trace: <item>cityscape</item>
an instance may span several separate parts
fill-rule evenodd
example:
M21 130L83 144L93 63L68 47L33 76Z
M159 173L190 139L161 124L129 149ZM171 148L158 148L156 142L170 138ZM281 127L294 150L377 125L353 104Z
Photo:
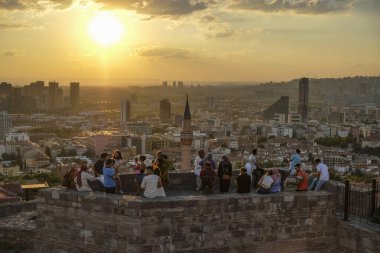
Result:
M261 252L341 252L380 252L380 6L378 0L235 0L108 1L100 0L0 1L0 253L163 252L179 253L212 252L240 253Z

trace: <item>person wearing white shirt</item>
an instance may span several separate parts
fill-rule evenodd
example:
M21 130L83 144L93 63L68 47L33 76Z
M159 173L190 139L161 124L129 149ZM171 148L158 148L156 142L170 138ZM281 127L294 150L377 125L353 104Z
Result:
M252 169L251 164L248 160L244 159L243 160L244 167L246 170L246 174L250 176L252 179L251 175L252 177Z
M76 185L76 190L79 191L85 191L90 192L93 190L89 187L88 183L88 180L92 181L97 179L92 175L87 172L88 170L88 169L87 165L83 164L82 164L80 168L80 170L77 175L74 179L74 181Z
M150 167L147 168L147 173L148 175L143 178L141 185L142 190L144 191L143 195L147 198L154 198L160 196L166 196L164 191L163 190L162 184L159 176L153 174L153 169ZM160 190L159 188L160 185Z
M329 173L328 168L324 163L323 164L319 158L315 160L317 172L316 178L313 179L313 181L308 190L310 191L314 190L314 186L315 187L315 191L320 191L325 183L329 180Z
M204 159L205 155L205 151L203 150L199 150L198 153L198 155L194 161L194 173L196 176L196 181L197 187L196 189L197 191L201 189L201 181L200 174L202 169L202 165L201 167L200 162Z

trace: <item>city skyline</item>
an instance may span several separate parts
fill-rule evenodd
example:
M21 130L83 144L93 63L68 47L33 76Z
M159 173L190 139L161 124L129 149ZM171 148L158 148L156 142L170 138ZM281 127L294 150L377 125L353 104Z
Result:
M294 1L205 1L107 1L98 0L88 1L1 1L0 6L0 31L2 38L0 45L0 80L19 85L26 84L33 80L57 80L61 83L68 83L74 80L84 85L160 84L164 80L182 80L186 83L193 80L201 80L205 82L231 81L238 82L257 82L290 80L304 76L314 77L379 76L380 63L379 2L374 0L314 1L310 0Z

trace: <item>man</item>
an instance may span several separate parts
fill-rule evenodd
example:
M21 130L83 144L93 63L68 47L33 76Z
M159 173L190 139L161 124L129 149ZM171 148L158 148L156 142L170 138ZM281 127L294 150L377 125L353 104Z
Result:
M247 174L247 169L243 167L243 168L240 169L240 173L236 179L237 189L237 193L249 193L250 191L251 180L251 176Z
M260 167L257 161L257 150L256 148L252 150L252 154L250 155L248 159L251 166L252 174L252 187L255 188L257 187L258 183L258 182L263 175L264 174L264 170Z
M116 193L116 184L115 179L117 175L117 174L113 166L115 163L114 159L108 158L105 163L105 168L103 169L104 181L104 188L106 193Z
M141 188L143 191L143 193L144 197L149 198L154 198L158 196L160 196L158 189L158 185L161 185L161 181L159 176L155 175L153 172L153 168L149 166L146 170L147 172L147 176L144 177L141 184Z
M196 176L196 181L197 187L196 189L197 191L201 189L201 181L200 174L202 169L202 165L200 164L203 160L205 156L205 151L203 150L199 150L198 153L198 155L194 161L194 173Z
M95 174L97 177L101 175L103 175L104 162L110 157L107 153L102 153L99 160L95 163L93 167L94 169Z
M294 176L296 174L295 169L295 165L300 164L301 164L301 162L300 149L296 149L296 153L291 156L290 161L290 166L289 168L290 176Z
M246 170L246 174L250 176L251 178L252 173L252 169L251 164L246 157L245 159L244 157L243 162L244 167Z
M295 171L296 175L295 176L299 182L297 186L297 191L307 191L308 189L308 175L302 168L300 164L296 164L295 167Z
M204 164L204 165L200 174L200 176L202 183L202 193L205 194L212 194L214 193L215 179L215 171L212 167L210 162L208 161L207 160Z
M329 174L328 167L323 163L321 161L318 157L315 161L316 165L317 173L316 177L313 179L312 183L309 188L309 192L310 191L314 190L314 186L315 187L315 191L320 191L325 183L329 180Z

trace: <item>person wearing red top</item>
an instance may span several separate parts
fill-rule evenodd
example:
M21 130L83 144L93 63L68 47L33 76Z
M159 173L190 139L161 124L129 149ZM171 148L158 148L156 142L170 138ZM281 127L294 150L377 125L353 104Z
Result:
M297 191L307 191L308 189L308 174L302 169L300 164L296 164L295 167L296 173L296 177L299 181L298 185L297 186Z

